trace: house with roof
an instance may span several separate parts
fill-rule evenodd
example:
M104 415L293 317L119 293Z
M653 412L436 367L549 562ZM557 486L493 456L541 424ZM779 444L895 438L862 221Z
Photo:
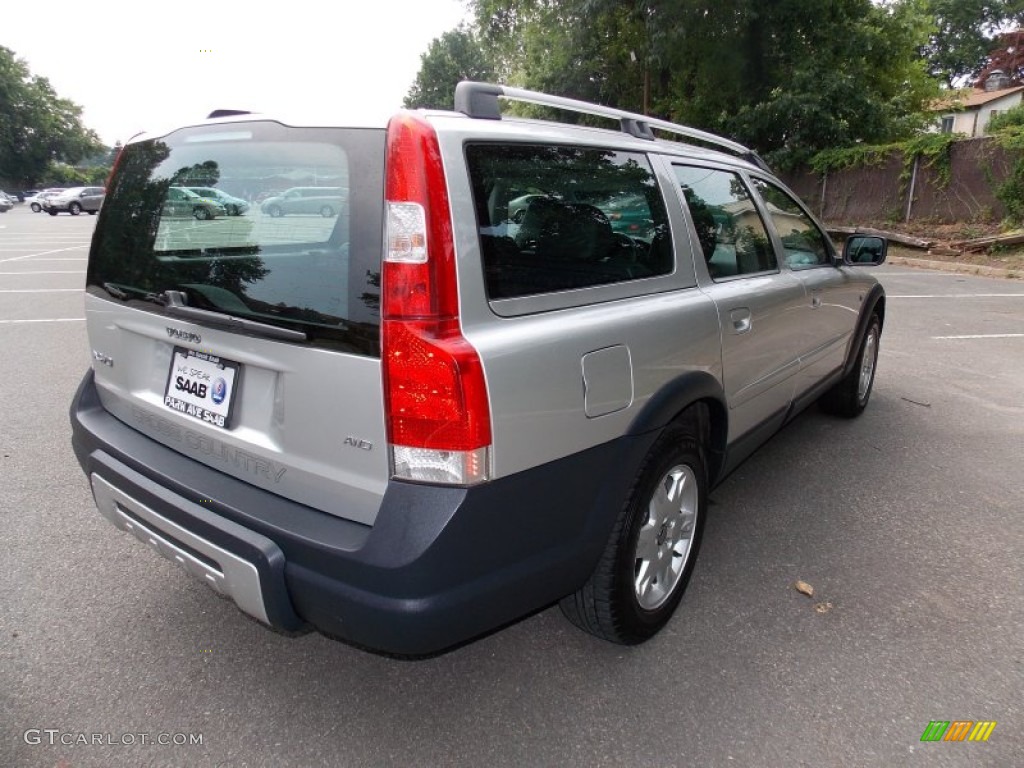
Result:
M993 116L1020 105L1024 99L1024 86L1012 84L1008 77L1001 70L994 70L986 80L983 88L977 88L960 90L936 103L933 109L938 118L934 128L937 132L965 134L970 137L984 136L989 122Z

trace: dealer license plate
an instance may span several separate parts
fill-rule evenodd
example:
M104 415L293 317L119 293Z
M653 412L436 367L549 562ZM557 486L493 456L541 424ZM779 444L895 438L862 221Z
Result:
M164 403L168 408L221 428L230 428L235 391L239 378L240 364L202 352L175 347L165 393Z

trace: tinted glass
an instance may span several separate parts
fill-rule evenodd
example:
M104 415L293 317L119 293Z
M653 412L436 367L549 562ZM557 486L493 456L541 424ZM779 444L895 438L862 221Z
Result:
M673 262L664 203L647 157L640 153L561 146L477 144L466 147L489 298L498 299L540 294L651 277L672 272Z
M784 258L787 265L795 269L832 264L832 256L825 236L793 198L779 187L764 180L755 178L752 183L761 195L784 248Z
M304 331L313 344L373 355L379 354L379 285L382 221L384 138L383 130L294 129L268 121L181 130L159 139L129 145L122 153L98 223L89 262L88 289L98 295L160 311L166 290L183 291L189 306ZM297 183L330 190L313 210L274 210L273 201ZM191 188L218 190L251 203L242 215L233 215L216 197L199 194Z
M738 174L728 171L698 167L676 165L674 169L688 206L711 277L717 279L777 270L777 262L766 229L747 188Z

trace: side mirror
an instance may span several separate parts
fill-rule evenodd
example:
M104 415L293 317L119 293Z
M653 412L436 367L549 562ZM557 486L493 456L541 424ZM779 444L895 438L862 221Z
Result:
M876 266L882 264L886 260L888 243L886 239L881 237L854 234L850 236L845 243L843 251L843 262L848 265L855 266Z

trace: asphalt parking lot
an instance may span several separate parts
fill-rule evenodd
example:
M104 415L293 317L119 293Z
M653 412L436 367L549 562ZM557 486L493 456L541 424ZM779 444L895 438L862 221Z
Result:
M269 632L100 517L70 447L67 407L89 360L81 309L85 261L95 217L39 216L20 206L0 217L0 404L0 766L840 766L1014 766L1024 759L1024 283L886 266L876 270L890 297L873 400L861 419L846 422L808 410L715 490L700 560L682 606L667 630L642 647L624 648L602 643L571 628L555 607L446 655L412 663L374 656L315 634L290 639ZM986 743L921 742L922 733L932 720L996 721ZM814 586L810 599L792 588L797 579Z

